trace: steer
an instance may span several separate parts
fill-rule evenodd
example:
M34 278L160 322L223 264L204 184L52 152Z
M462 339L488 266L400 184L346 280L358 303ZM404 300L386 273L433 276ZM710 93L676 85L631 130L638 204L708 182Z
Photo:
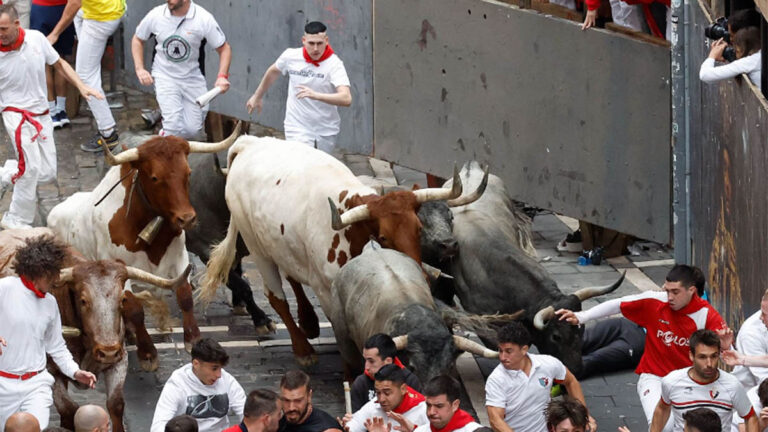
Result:
M332 285L333 302L336 306L328 315L348 374L362 370L361 354L364 342L373 334L383 333L392 335L398 347L406 352L409 366L424 384L437 375L450 373L460 349L493 358L499 354L463 337L452 334L439 314L419 265L405 254L389 249L382 249L376 242L370 241L361 254L354 258L339 271Z
M455 294L466 311L475 314L511 313L524 309L523 322L531 329L535 344L540 352L558 357L574 374L578 375L582 367L580 330L576 327L552 318L555 309L581 310L581 302L589 298L611 292L621 284L623 276L615 283L609 286L596 288L584 288L571 295L564 295L545 269L520 247L527 243L524 226L517 228L509 221L513 216L507 204L508 200L498 196L504 186L492 176L488 180L488 187L481 198L471 204L451 206L453 234L458 242L458 254L448 263L430 262L455 278L447 284L442 278L433 292L436 298L449 302ZM461 169L461 181L469 188L483 182L484 172L476 162ZM493 338L483 337L484 341L490 345L496 344ZM464 197L460 197L455 203L462 204ZM500 214L508 216L498 219Z
M59 280L50 293L56 297L63 326L80 329L79 336L65 337L68 348L81 369L90 371L96 375L103 374L106 385L108 409L114 432L122 432L124 404L123 391L128 362L123 343L126 326L132 330L141 344L150 339L143 322L142 303L150 305L153 301L147 292L135 294L123 289L127 280L132 279L170 289L186 281L188 271L174 280L163 279L124 264L116 260L88 261L70 247ZM79 406L69 395L67 389L69 379L59 371L55 363L49 360L48 369L55 379L53 387L54 403L61 418L61 426L74 431L74 416ZM54 235L47 227L21 230L5 230L0 233L0 262L7 262L13 259L17 250L27 239L43 235ZM12 269L6 267L0 270L0 277L14 275ZM85 388L80 383L74 382L78 387Z
M326 315L339 307L332 299L331 284L339 269L359 253L372 235L385 247L399 250L421 264L419 237L421 225L416 214L422 202L456 198L461 192L461 183L457 175L452 188L409 191L393 191L379 197L373 189L362 184L347 167L330 155L300 143L270 138L244 136L238 139L229 152L229 168L225 196L231 215L227 236L213 251L201 292L201 300L210 301L220 283L225 280L235 256L237 237L241 235L263 278L271 306L281 317L291 336L294 354L301 365L316 362L316 356L304 333L293 320L282 288L280 270L287 278L296 292L305 283L313 288ZM300 326L314 312L308 303L297 297Z
M226 178L219 165L216 154L191 154L188 159L191 170L189 185L189 193L190 201L197 213L197 224L185 230L187 250L197 255L207 265L213 245L222 241L226 235L230 214L225 198L225 190ZM237 241L237 249L235 261L228 275L227 287L232 291L233 305L237 306L243 303L253 321L257 334L263 335L275 330L275 325L255 303L250 285L243 276L241 261L249 253L240 237Z
M196 213L189 200L188 192L189 168L187 157L190 152L210 153L229 148L239 133L239 123L231 137L216 144L192 142L176 137L152 137L138 147L126 150L115 156L105 146L105 156L112 167L93 191L76 193L52 209L48 217L48 226L62 238L89 259L117 259L148 272L168 278L182 274L190 262L185 247L184 229L195 221ZM185 283L175 290L176 298L183 315L184 341L188 350L200 334L193 312L193 302L190 283ZM156 362L156 353L139 347L137 354L142 361Z

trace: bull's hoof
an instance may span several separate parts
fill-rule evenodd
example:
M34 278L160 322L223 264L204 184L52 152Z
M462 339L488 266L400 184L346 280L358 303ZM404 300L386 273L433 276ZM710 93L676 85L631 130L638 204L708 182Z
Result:
M149 358L140 360L140 365L143 370L148 372L152 372L157 370L159 366L159 362L157 357L153 357L155 358Z
M249 316L249 314L245 306L241 305L237 306L233 306L232 311L233 315L242 316Z
M263 325L255 326L255 331L257 336L264 336L270 334L272 334L276 332L276 326L273 321L269 321L267 324Z
M307 356L296 356L295 359L299 366L303 369L310 368L318 363L318 355L314 353Z

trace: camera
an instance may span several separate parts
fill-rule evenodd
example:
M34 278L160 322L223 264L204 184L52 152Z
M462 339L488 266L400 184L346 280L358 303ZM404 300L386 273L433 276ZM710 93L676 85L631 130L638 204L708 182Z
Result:
M730 35L729 35L727 18L721 17L704 29L704 33L706 37L713 40L717 40L721 38L727 42L730 42Z

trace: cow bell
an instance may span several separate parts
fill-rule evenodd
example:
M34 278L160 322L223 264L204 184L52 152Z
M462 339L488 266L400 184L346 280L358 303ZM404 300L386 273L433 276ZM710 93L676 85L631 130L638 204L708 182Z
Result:
M162 216L156 216L146 225L138 235L138 237L146 243L151 244L156 237L161 227L164 220Z

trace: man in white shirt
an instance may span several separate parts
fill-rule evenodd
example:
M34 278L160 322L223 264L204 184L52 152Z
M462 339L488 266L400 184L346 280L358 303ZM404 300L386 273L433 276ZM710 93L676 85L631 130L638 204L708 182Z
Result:
M743 355L758 356L768 355L768 290L766 290L762 297L760 310L755 313L746 319L739 330L736 340L736 350ZM749 367L738 365L733 368L733 375L737 377L744 387L750 388L756 386L765 379L768 378L768 368L762 367Z
M661 398L654 412L650 432L661 432L668 420L671 412L674 422L673 430L682 430L684 425L683 414L691 409L701 407L710 408L720 416L723 432L730 431L733 412L737 412L740 417L745 418L746 432L758 432L757 417L744 389L735 377L717 367L720 355L720 340L717 334L710 330L702 329L693 333L689 339L690 356L694 366L672 371L662 379Z
M38 183L55 180L57 171L56 152L53 136L53 125L48 109L45 67L51 65L78 89L87 100L91 95L101 97L99 93L82 82L67 62L61 59L52 46L40 32L21 28L17 13L13 5L1 5L0 10L0 109L5 127L14 144L14 149L18 160L7 160L0 170L0 187L6 187L14 183L14 191L9 210L4 214L0 224L4 228L29 228L35 217L37 196L36 192Z
M65 255L66 246L49 236L30 238L16 253L14 265L18 277L8 277L0 279L0 432L2 432L7 418L17 411L28 412L36 417L42 429L48 426L50 409L53 402L52 393L53 377L46 369L46 355L50 356L64 375L90 387L95 388L96 378L92 373L81 370L68 350L62 335L61 318L56 300L48 292L58 280Z
M215 19L208 11L188 0L168 0L164 4L156 7L147 14L138 26L132 40L132 52L136 74L141 84L148 86L154 84L157 100L162 114L163 128L159 135L175 135L189 139L198 137L202 130L208 108L197 106L195 99L207 92L207 84L202 70L204 58L200 57L201 49L206 43L212 46L220 56L218 73L215 85L225 92L230 88L228 78L232 52L224 34ZM151 75L144 67L144 43L152 34L156 39L155 55Z
M302 39L303 48L289 48L282 53L274 64L270 66L264 75L258 88L246 104L249 114L255 109L261 114L264 95L281 74L289 76L289 84L284 125L286 140L302 142L329 153L334 149L340 123L337 106L349 107L352 101L349 80L342 61L334 53L329 43L325 25L316 21L307 24Z
M544 415L545 409L550 401L550 390L555 383L562 383L567 390L568 394L586 405L581 387L572 373L556 358L546 355L537 355L528 353L531 342L530 332L519 322L511 322L498 331L499 357L500 363L489 376L486 383L486 406L492 429L496 432L547 432L546 421ZM595 421L590 416L590 423Z
M374 384L377 398L368 402L359 410L353 414L351 419L344 425L347 432L362 432L372 429L378 429L381 423L392 423L391 418L398 422L411 424L416 426L430 423L426 411L425 397L410 387L405 382L405 374L401 368L393 364L386 364L374 376ZM397 417L402 415L402 419Z
M219 343L209 338L204 338L194 344L191 352L192 362L174 371L164 386L156 406L151 426L151 432L163 432L168 421L180 414L186 414L196 418L200 432L217 432L229 427L228 415L230 408L241 420L246 397L244 390L236 380L222 368L228 363L229 356Z

